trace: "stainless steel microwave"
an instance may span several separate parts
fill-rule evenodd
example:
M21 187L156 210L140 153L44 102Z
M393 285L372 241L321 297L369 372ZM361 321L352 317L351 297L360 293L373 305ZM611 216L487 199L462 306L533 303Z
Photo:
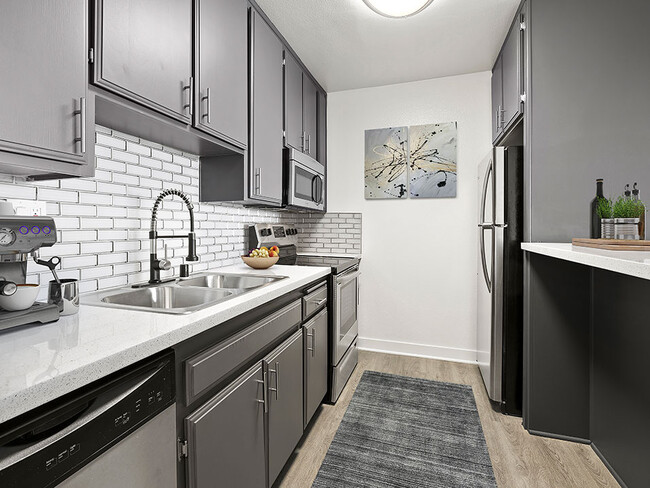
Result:
M288 149L286 152L286 173L284 193L285 200L284 203L286 207L292 208L312 210L323 210L325 201L325 167L320 163L309 156L293 149Z

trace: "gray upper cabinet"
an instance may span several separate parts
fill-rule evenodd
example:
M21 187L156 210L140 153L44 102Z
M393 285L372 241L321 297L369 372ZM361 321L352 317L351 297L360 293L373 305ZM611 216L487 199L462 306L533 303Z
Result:
M275 481L303 434L303 342L301 329L293 335L277 348L264 360L268 386L268 417L269 487ZM249 486L243 483L239 486Z
M284 121L285 145L293 148L299 151L303 151L303 123L302 70L294 56L293 57L289 51L285 50L284 55L285 59L284 74Z
M305 134L304 152L316 160L318 143L317 122L318 90L312 79L303 73L303 130Z
M185 426L188 437L188 462L187 473L189 488L212 488L216 486L224 488L264 488L266 484L264 409L264 376L262 363L258 363L200 408L185 419Z
M327 334L328 326L328 316L326 308L304 326L304 347L305 391L304 414L304 424L307 425L322 402L327 392L328 366L328 338Z
M91 175L94 167L93 155L94 133L94 117L92 111L92 101L88 99L87 86L88 45L87 40L87 2L83 0L72 0L65 2L44 2L40 0L7 0L2 3L0 19L0 55L3 65L0 75L0 84L2 88L0 118L0 173L11 174L36 178Z
M247 144L248 119L247 66L247 4L245 0L195 0L195 24L197 28L196 56L197 62L195 63L197 92L195 96L195 126L222 139L244 148Z
M96 58L94 76L95 84L183 122L191 122L193 86L192 73L192 0L96 0Z
M317 160L326 166L327 164L327 97L325 93L319 90L318 95L318 113L317 136Z
M250 198L278 205L282 203L283 111L283 45L272 29L256 11L250 8L250 36L249 40L250 52L250 114L249 155L250 159L249 172Z
M492 72L492 97L493 119L493 141L497 141L502 135L508 132L514 123L523 113L524 79L523 75L524 63L524 38L523 31L525 24L524 12L525 4L517 15L512 25Z
M503 103L502 128L507 128L514 119L522 113L521 106L521 95L523 92L521 72L523 68L522 61L522 39L521 22L517 19L511 29L503 48L502 56L503 96Z
M496 141L502 133L501 119L503 107L503 82L502 57L499 56L492 71L491 88L492 86L492 140Z
M285 48L284 87L284 121L285 145L307 154L316 159L318 155L318 97L319 91L315 83L303 70L293 55Z

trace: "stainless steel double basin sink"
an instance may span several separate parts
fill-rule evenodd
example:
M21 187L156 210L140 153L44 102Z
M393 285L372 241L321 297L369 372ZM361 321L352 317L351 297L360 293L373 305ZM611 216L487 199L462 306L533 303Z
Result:
M205 273L187 278L183 278L158 285L135 288L124 288L104 291L82 296L82 304L105 307L173 314L187 314L219 303L286 278L285 276L267 276L244 274Z

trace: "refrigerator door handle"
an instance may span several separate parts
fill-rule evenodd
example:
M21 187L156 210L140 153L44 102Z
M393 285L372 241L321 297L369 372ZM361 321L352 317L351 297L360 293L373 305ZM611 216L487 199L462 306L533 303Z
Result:
M487 229L483 226L480 231L480 241L481 255L482 267L485 281L489 292L492 293L492 282L489 273L487 265L487 260L485 250L485 232Z

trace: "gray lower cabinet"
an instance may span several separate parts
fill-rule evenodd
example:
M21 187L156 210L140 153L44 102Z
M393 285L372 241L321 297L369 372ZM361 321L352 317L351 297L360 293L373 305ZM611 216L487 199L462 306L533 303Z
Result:
M266 480L264 412L265 398L264 386L265 373L261 362L254 366L192 414L186 418L185 423L188 444L187 451L188 460L187 469L188 486L192 488L213 488L217 485L221 488L265 488Z
M321 404L327 392L328 384L328 313L326 308L304 325L304 372L305 378L304 423L305 427L310 421L316 411Z
M88 6L85 0L71 0L64 2L44 2L40 0L7 0L2 2L0 18L0 58L4 67L0 71L0 84L2 91L0 98L0 173L32 177L90 176L93 171L94 118L88 98L87 76L88 56L87 29Z
M275 481L303 434L303 331L300 329L265 358L264 362L268 386L268 442L269 458L268 462L269 478L269 487ZM243 484L239 486L249 486Z
M251 7L249 24L250 74L250 94L249 107L250 111L249 156L249 178L250 198L273 204L282 205L283 126L283 45L272 29L255 10Z
M196 82L197 90L195 101L194 125L198 128L242 147L246 147L248 126L247 57L247 27L248 23L247 2L243 0L195 0L196 50Z
M95 33L95 56L94 84L181 121L189 123L192 113L193 82L192 77L192 0L96 0Z

